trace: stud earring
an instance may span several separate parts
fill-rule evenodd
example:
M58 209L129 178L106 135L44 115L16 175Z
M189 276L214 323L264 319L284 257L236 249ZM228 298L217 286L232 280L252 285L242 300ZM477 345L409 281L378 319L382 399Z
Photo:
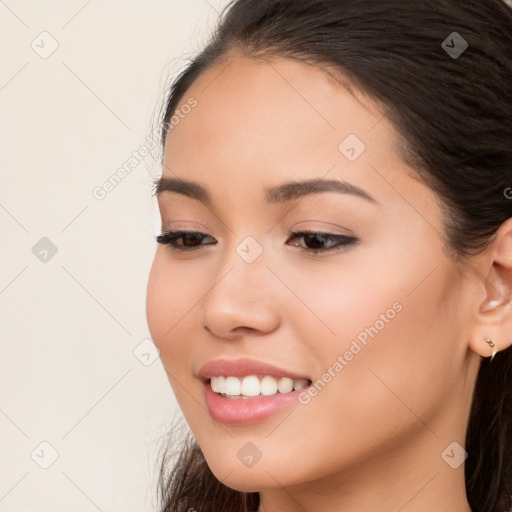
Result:
M490 360L491 363L493 359L498 351L497 347L496 349L496 344L490 339L485 339L485 342L489 344L489 346L493 349L492 352Z

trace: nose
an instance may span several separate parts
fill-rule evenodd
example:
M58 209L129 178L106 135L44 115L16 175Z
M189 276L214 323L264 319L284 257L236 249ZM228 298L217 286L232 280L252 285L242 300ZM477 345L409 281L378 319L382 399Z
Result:
M234 257L229 259L216 276L211 289L203 298L201 308L201 316L202 326L214 336L225 339L237 339L242 335L249 333L256 335L267 334L272 332L280 326L279 293L278 281L262 260L257 262L247 263L234 253Z

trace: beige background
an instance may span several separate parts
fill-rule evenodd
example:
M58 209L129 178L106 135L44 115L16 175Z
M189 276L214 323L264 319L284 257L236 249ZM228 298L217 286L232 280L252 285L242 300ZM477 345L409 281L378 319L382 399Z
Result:
M187 56L200 49L226 0L153 0L145 2L102 0L0 0L0 455L0 511L33 512L156 511L157 454L170 419L179 412L160 360L149 338L145 313L146 284L159 227L156 204L151 197L152 178L159 174L158 160L149 155L140 162L131 159L133 152L155 141L148 138L167 80L183 66ZM103 185L116 173L123 178L112 190Z
M145 143L169 74L176 73L190 53L200 48L226 0L153 0L145 2L102 0L0 0L0 369L0 510L7 512L155 511L156 507L157 450L177 407L165 374L149 338L145 314L146 283L158 232L158 213L151 193L152 178L159 173L158 159L128 160ZM101 199L97 190L124 164L129 173Z

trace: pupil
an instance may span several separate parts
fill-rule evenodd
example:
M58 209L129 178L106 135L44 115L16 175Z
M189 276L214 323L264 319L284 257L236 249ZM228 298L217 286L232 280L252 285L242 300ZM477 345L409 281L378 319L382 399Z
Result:
M306 237L308 241L315 240L318 242L319 240L319 236L317 235L307 235L307 237ZM321 248L324 246L320 243L312 243L313 247L309 247L312 248Z
M187 233L183 235L183 243L185 246L189 246L194 245L194 241L197 241L198 238L200 238L200 235L191 233Z

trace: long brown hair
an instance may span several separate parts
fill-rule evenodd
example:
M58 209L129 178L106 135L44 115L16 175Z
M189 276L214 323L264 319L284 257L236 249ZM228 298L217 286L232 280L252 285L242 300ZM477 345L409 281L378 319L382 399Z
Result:
M278 56L322 64L339 71L354 85L385 108L387 116L403 140L400 149L403 160L417 171L419 177L440 196L446 209L445 227L447 246L456 259L462 260L485 249L501 224L512 216L512 195L505 193L512 188L512 9L502 0L237 0L227 5L208 44L175 79L168 93L162 113L161 144L165 143L171 119L184 95L201 73L237 52L250 57ZM493 361L483 360L476 381L465 447L469 455L465 465L466 490L470 506L477 512L511 512L512 505L512 352L510 348L497 354ZM258 510L260 494L239 492L224 485L213 474L191 433L180 446L172 465L168 456L177 431L171 430L168 451L161 460L159 485L162 512L246 512ZM449 53L454 44L448 37L462 37L469 44L462 54Z

